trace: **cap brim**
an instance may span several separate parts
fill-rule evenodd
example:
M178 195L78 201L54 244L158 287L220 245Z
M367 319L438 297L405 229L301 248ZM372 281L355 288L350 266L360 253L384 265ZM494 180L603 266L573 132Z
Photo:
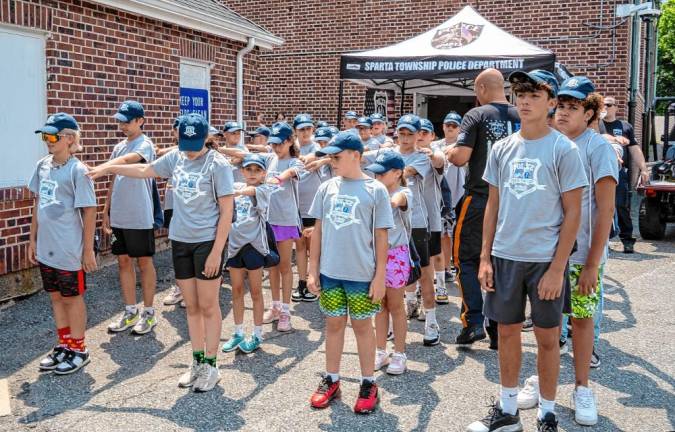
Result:
M587 96L583 93L576 90L561 90L563 91L559 91L557 95L560 96L568 96L581 100L585 100Z
M113 117L117 120L121 122L127 123L131 121L131 119L123 114L122 114L118 112Z
M35 131L35 133L42 133L53 134L57 134L60 130L54 126L46 125Z
M296 124L295 129L301 129L309 127L313 127L315 125L312 123L301 123L297 125Z
M459 126L461 123L455 120L448 120L443 122L445 123L443 124L455 124Z
M178 143L178 147L180 151L199 151L203 148L205 143L205 139L201 138L193 139L179 138Z
M331 137L314 137L315 141L330 141L331 139Z
M398 126L396 130L405 129L406 129L414 133L418 132L418 128L417 130L414 126L406 124L404 124L399 126Z
M357 116L347 115L346 114L345 119L349 119L356 120L359 118Z
M381 119L373 119L372 122L373 124L378 123L385 123L385 121Z
M242 168L244 168L251 165L256 165L263 169L264 170L266 170L266 167L263 162L257 161L247 161L242 163Z
M284 141L280 138L271 136L273 137L268 137L267 142L269 144L280 144Z
M425 131L433 133L435 131L432 129L430 129L423 127L419 129L422 131Z
M382 165L375 163L369 165L365 167L365 170L371 171L375 174L381 174L385 173L390 169L388 169Z
M363 123L358 123L357 127L372 128L372 125L371 124Z
M530 82L536 84L539 82L536 80L526 72L524 71L514 71L509 75L508 80L511 83L526 82Z
M341 148L336 146L328 146L324 148L317 151L316 152L317 155L320 156L330 155L337 154L345 150Z

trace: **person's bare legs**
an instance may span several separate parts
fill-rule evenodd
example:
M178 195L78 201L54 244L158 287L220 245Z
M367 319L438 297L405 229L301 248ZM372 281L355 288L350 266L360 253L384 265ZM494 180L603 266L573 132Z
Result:
M196 280L196 285L198 293L197 298L200 312L203 322L203 326L205 334L205 357L215 357L218 350L222 326L222 313L219 302L219 291L221 284L221 277L214 280Z
M260 269L247 271L249 284L249 288L252 301L253 311L253 320L255 326L262 326L263 324L264 304L262 290L263 269L261 267Z
M305 237L301 237L294 241L296 250L296 260L298 275L300 281L307 281L308 253L308 242Z
M325 343L326 347L326 372L332 374L339 374L341 359L344 347L345 330L347 322L347 316L343 316L339 317L326 317L325 327L326 335ZM371 369L373 368L374 358L371 361Z
M421 268L421 276L419 281L421 289L422 299L425 310L435 308L435 299L434 276L434 268L431 264Z
M59 329L70 327L68 312L64 303L63 298L59 292L49 292L53 312L53 316L56 328Z
M278 247L280 258L280 262L277 268L280 274L281 282L281 295L282 304L290 304L292 291L293 276L291 263L293 240L287 240L278 243Z
M389 325L389 313L386 295L381 301L381 308L379 313L375 317L376 348L383 351L386 350L387 337L388 333ZM386 289L389 291L389 288Z
M393 325L394 339L394 347L396 352L401 353L405 353L406 345L407 330L408 326L406 318L404 299L404 289L387 288L386 298L388 313L390 314ZM388 327L384 329L385 339L388 329Z
M372 377L374 374L375 350L375 335L373 327L372 318L357 320L351 318L351 324L356 338L358 354L362 377Z
M144 307L152 307L156 290L157 277L152 256L147 257L140 257L137 259L141 275L141 284L143 297Z
M593 317L581 319L571 318L573 332L572 333L575 374L575 382L576 386L581 386L588 387L588 383L590 371L590 363L593 351L594 335L594 326Z
M551 401L555 400L556 393L559 374L560 361L559 338L559 326L552 328L540 328L535 326L534 331L537 342L537 367L539 378L540 395L544 399ZM500 330L500 344L499 346L500 358L503 345L502 335ZM513 387L517 386L517 376ZM591 321L591 340L592 338L592 319ZM588 360L590 363L590 356Z
M518 381L521 365L522 350L521 341L521 337L522 323L515 324L498 324L499 339L500 343L498 352L500 375L500 382L501 386L511 388L518 387Z
M121 294L125 305L136 305L136 273L133 259L126 255L118 255L119 274Z
M84 338L85 334L87 319L87 315L86 306L82 295L76 295L78 296L62 297L62 302L67 315L67 318L70 329L70 334L73 339L80 339Z
M235 325L242 325L244 321L244 313L245 309L244 296L244 283L246 271L245 269L235 268L230 268L230 277L232 292L232 310Z
M181 289L185 303L188 328L192 349L194 352L205 351L205 333L204 324L198 302L196 278L188 279L177 279L176 282Z
M443 264L445 270L449 271L452 266L452 237L444 234L441 238L441 244L443 256Z

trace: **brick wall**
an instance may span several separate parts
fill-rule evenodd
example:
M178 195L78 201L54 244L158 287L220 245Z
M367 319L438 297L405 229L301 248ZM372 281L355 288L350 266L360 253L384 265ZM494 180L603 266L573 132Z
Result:
M626 114L630 36L629 22L620 25L613 34L610 30L597 30L588 26L609 26L618 22L613 19L615 5L626 2L622 0L535 0L524 2L506 2L495 0L447 0L443 1L429 0L339 0L328 2L313 0L274 0L272 8L267 0L219 0L229 7L285 39L284 45L260 56L260 82L259 103L269 122L276 111L292 114L302 111L310 112L320 119L335 120L338 101L339 53L383 47L410 38L438 25L469 4L488 20L517 36L555 52L559 61L565 64L574 74L586 74L596 82L600 92L616 95L622 115ZM362 110L364 91L360 86L346 82L343 108ZM611 47L614 39L616 48L613 58Z
M203 60L215 63L211 73L211 121L217 126L234 117L236 108L236 52L245 46L239 43L82 1L35 0L31 1L0 0L0 23L45 30L52 34L46 44L48 113L67 111L76 117L82 129L84 150L79 156L85 163L96 164L108 159L114 145L123 138L112 116L121 102L126 99L136 99L144 103L147 119L145 131L160 147L170 145L170 126L178 112L179 62L182 57ZM26 253L33 197L25 188L0 189L0 275L28 268ZM256 77L258 49L245 56L245 119L254 120L259 98ZM100 210L103 204L102 198L109 185L108 181L97 181L96 186Z

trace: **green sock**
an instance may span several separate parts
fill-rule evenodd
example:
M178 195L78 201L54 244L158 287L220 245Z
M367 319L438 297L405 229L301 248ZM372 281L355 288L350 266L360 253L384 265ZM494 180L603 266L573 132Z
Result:
M205 359L205 355L204 351L193 351L193 359L199 363L199 364L204 363Z
M204 363L211 365L212 367L216 367L216 356L212 356L214 357L204 357Z

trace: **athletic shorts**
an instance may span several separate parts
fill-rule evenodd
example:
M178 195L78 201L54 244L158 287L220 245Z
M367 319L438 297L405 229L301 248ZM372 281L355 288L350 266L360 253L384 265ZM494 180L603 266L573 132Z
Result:
M566 270L563 279L563 285L560 297L553 300L540 300L537 288L540 280L549 267L551 263L541 263L521 262L494 257L492 259L495 291L486 293L484 301L484 312L485 316L501 324L514 324L524 322L525 316L526 297L529 297L531 308L531 316L534 326L541 328L553 328L560 325L563 313L570 313L570 294L569 281Z
M380 310L382 306L378 303L373 303L368 296L370 289L370 282L360 282L341 280L330 278L320 274L321 294L319 300L319 305L322 312L328 317L340 317L348 315L352 319L357 320L368 319L374 317Z
M408 245L401 245L388 250L388 258L386 267L385 284L386 288L402 288L406 286L409 278L411 269L409 248Z
M152 256L155 254L155 241L153 229L132 229L112 228L111 251L113 255L127 255L133 258Z
M235 268L240 269L244 268L248 270L256 270L264 267L265 261L265 257L250 244L245 244L234 257L228 259L226 266L230 268Z
M442 253L441 240L441 232L430 232L429 249L429 255L432 257L438 255Z
M214 241L210 241L195 243L188 243L172 240L172 254L174 270L176 279L187 279L196 278L202 280L214 280L222 276L222 266L225 256L221 256L219 268L221 268L214 277L208 278L203 273L206 261L213 247Z
M415 248L420 258L420 267L427 267L430 263L430 245L429 247L430 236L429 232L424 228L412 228L412 237Z
M171 220L173 215L173 209L167 209L163 211L164 215L164 218L163 227L167 229L169 229Z
M40 262L39 265L44 290L48 292L59 292L64 297L73 297L84 294L86 287L86 277L85 272L81 269L77 271L62 270L51 267Z
M286 226L276 225L270 224L272 229L274 233L276 242L279 242L289 240L294 240L300 238L300 234L297 226Z
M571 290L571 313L569 314L572 318L581 319L592 318L597 310L601 299L602 291L602 280L604 269L603 265L599 266L597 285L594 293L587 295L583 295L579 294L579 290L578 281L584 266L580 264L571 264L569 268L569 278Z
M302 218L302 222L303 228L315 227L316 218Z

